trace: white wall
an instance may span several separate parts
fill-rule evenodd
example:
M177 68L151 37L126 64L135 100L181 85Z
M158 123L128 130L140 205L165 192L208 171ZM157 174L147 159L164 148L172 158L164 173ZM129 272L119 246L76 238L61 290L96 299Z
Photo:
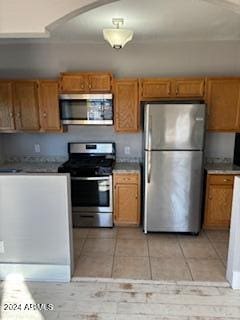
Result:
M1 77L56 77L62 71L94 71L103 70L112 71L115 76L172 76L205 75L232 75L240 73L240 63L239 59L240 49L240 43L235 41L230 41L220 42L217 41L213 42L164 42L157 44L138 44L130 43L123 49L119 51L114 50L107 44L76 44L72 43L32 44L0 44L0 71Z
M0 279L2 280L11 273L22 273L25 278L31 280L56 280L69 281L71 276L72 232L72 228L70 194L70 183L69 176L62 174L26 174L12 175L2 174L0 177L0 239L3 243L4 250L0 252Z
M84 44L70 43L0 44L0 70L1 78L57 77L59 72L70 71L112 71L116 77L173 76L240 75L240 43L234 41L216 42L164 42L157 44L137 44L131 43L119 51L112 50L107 44ZM35 141L41 144L43 154L66 154L66 142L70 141L97 140L103 140L116 141L118 148L118 155L123 156L123 147L128 144L132 149L131 156L138 157L141 153L141 134L129 135L116 134L111 128L74 128L68 133L58 135L52 134L5 134L3 138L4 150L8 155L19 154L32 154ZM207 138L207 155L225 157L232 157L234 138L234 134L210 134Z
M57 0L51 1L45 0L37 1L27 0L15 1L1 0L0 22L1 20L0 36L5 37L19 37L44 36L45 28L49 25L60 19L62 20L66 20L68 15L71 17L75 16L86 10L108 2L113 2L114 0L110 1L104 0L97 1L93 0Z

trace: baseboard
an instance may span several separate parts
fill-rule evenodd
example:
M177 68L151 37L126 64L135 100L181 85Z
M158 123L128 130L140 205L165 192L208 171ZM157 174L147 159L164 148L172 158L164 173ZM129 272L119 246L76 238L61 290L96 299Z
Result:
M27 281L36 281L67 282L71 282L71 269L70 265L65 265L31 264L24 264L4 263L0 263L0 280L6 280L10 277L16 274L22 278Z

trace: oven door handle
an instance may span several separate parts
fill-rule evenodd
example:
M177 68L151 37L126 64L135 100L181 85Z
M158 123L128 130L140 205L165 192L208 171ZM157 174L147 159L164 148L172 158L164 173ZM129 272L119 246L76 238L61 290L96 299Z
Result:
M109 177L71 177L71 180L77 180L88 181L92 181L105 180L109 180Z

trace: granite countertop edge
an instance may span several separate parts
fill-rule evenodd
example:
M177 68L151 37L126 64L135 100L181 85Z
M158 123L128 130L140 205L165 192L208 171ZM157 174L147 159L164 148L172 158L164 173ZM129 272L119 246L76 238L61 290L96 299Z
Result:
M63 163L61 162L41 162L43 161L37 162L14 162L10 161L9 163L8 161L0 164L0 169L14 169L17 171L12 173L24 173L58 173L58 167ZM119 162L117 161L113 169L113 174L114 172L125 173L138 173L142 170L141 169L140 163L132 162ZM0 172L4 174L7 172Z
M205 165L205 169L207 172L207 174L240 174L240 166L235 165L232 163L210 163L212 164L207 164Z
M63 163L61 162L54 162L56 161L50 162L43 162L39 161L41 162L5 162L0 164L0 168L3 169L15 169L17 174L18 173L58 173L58 167ZM5 172L0 172L3 173Z
M113 173L140 173L141 169L140 163L128 162L116 162L114 167L113 169Z

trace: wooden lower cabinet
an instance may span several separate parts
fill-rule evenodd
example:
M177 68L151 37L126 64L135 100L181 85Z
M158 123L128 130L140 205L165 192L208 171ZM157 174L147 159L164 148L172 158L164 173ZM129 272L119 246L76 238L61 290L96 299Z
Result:
M136 226L140 224L140 174L126 173L115 173L113 177L114 185L114 225L129 225Z
M229 229L230 225L231 211L232 205L233 187L234 175L213 175L209 174L207 177L207 185L205 202L204 225L204 229Z

